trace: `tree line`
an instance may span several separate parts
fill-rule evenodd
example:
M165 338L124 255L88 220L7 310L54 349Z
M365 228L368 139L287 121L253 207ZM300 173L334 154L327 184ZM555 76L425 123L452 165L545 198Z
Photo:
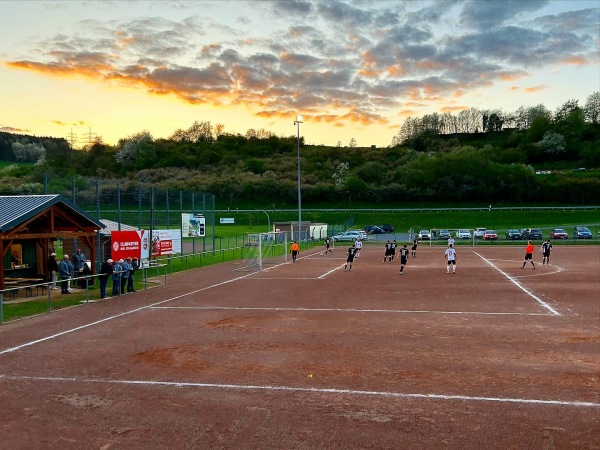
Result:
M407 203L419 201L519 203L564 202L577 204L598 203L600 190L598 172L591 169L600 167L600 95L595 91L581 108L575 100L567 101L553 112L541 105L529 108L521 107L513 115L494 110L483 111L472 109L456 114L433 114L406 120L387 148L307 146L301 138L302 200L306 202L349 204L353 202L386 203ZM26 172L14 167L0 170L2 181L0 193L32 192L43 188L44 178L50 181L50 192L69 192L73 176L79 190L92 189L97 178L118 181L124 185L149 184L171 189L211 192L223 203L252 202L267 204L294 205L297 201L297 136L278 137L267 130L250 130L244 135L227 133L222 125L212 125L210 121L197 121L189 128L176 130L169 138L155 139L148 130L120 139L115 146L105 144L100 137L81 150L72 149L64 139L42 138L0 133L0 159L10 161L38 161ZM551 175L537 175L535 168L551 169ZM571 170L579 167L590 169L582 172Z

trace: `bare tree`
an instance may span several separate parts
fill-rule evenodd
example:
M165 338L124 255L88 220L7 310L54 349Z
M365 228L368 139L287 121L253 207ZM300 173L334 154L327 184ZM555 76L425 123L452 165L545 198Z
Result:
M591 123L596 124L600 121L600 91L597 91L590 94L586 100L585 106L583 108L586 121Z

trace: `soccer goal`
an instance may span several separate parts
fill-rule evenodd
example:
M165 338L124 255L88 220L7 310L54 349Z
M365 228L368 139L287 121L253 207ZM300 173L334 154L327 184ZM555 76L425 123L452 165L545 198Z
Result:
M288 262L288 240L289 242L288 232L268 232L266 233L249 234L248 238L243 250L243 257L238 271L260 271L267 267Z

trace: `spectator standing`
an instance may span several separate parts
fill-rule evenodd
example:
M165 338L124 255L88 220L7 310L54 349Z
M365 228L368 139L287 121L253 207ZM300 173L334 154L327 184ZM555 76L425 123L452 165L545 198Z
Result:
M113 260L109 258L106 262L102 264L100 271L99 277L100 287L100 298L105 300L106 296L106 289L108 278L112 274L113 270Z
M403 271L408 259L409 251L406 244L404 244L402 248L400 250L400 268L399 272L402 276L403 275Z
M132 267L131 260L131 258L128 258L124 260L123 259L121 264L123 270L122 274L120 287L121 291L121 294L125 294L127 286L129 285L129 279Z
M535 270L535 265L533 261L533 254L534 248L531 240L529 240L525 250L525 258L523 263L521 267L521 269L523 269L528 261L530 261L533 267L533 270Z
M290 251L290 252L292 256L292 262L296 262L297 257L299 253L299 246L296 240L291 244Z
M48 267L50 282L51 280L50 289L58 289L56 285L57 283L58 275L59 271L59 267L58 263L56 259L56 253L51 253L48 260Z
M116 296L120 294L120 286L123 268L122 264L124 260L120 259L120 260L114 263L112 269L112 281L113 279L112 296Z
M550 255L550 254L552 250L552 244L551 244L549 239L547 239L542 245L540 249L540 253L541 251L543 258L542 262L543 266L544 264L549 265Z
M69 256L65 254L59 264L59 269L61 280L61 294L66 294L70 293L69 286L69 282L71 275L72 266L69 260Z
M133 259L130 257L126 259L130 262L131 266L127 286L127 292L136 292L134 285L135 280L134 279L134 274L139 268L138 258L137 257L133 258Z
M453 269L453 273L456 274L456 252L451 243L448 248L445 251L445 257L447 260L447 264L446 271L448 275L450 272L450 266L452 265Z
M87 259L83 253L82 253L80 248L77 248L73 256L72 261L74 273L74 278L77 278L83 275L84 270ZM85 284L84 280L80 280L75 283L79 283L81 287L85 287Z

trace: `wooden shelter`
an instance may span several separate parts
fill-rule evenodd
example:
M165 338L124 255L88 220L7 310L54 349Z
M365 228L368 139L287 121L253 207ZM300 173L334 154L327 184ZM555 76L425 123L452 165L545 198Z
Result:
M105 226L84 211L60 195L23 195L19 196L0 196L0 290L5 289L5 278L31 277L48 278L48 258L56 240L75 239L81 243L81 247L87 249L90 261L96 261L96 250L95 241L98 231ZM96 271L92 263L92 274Z

